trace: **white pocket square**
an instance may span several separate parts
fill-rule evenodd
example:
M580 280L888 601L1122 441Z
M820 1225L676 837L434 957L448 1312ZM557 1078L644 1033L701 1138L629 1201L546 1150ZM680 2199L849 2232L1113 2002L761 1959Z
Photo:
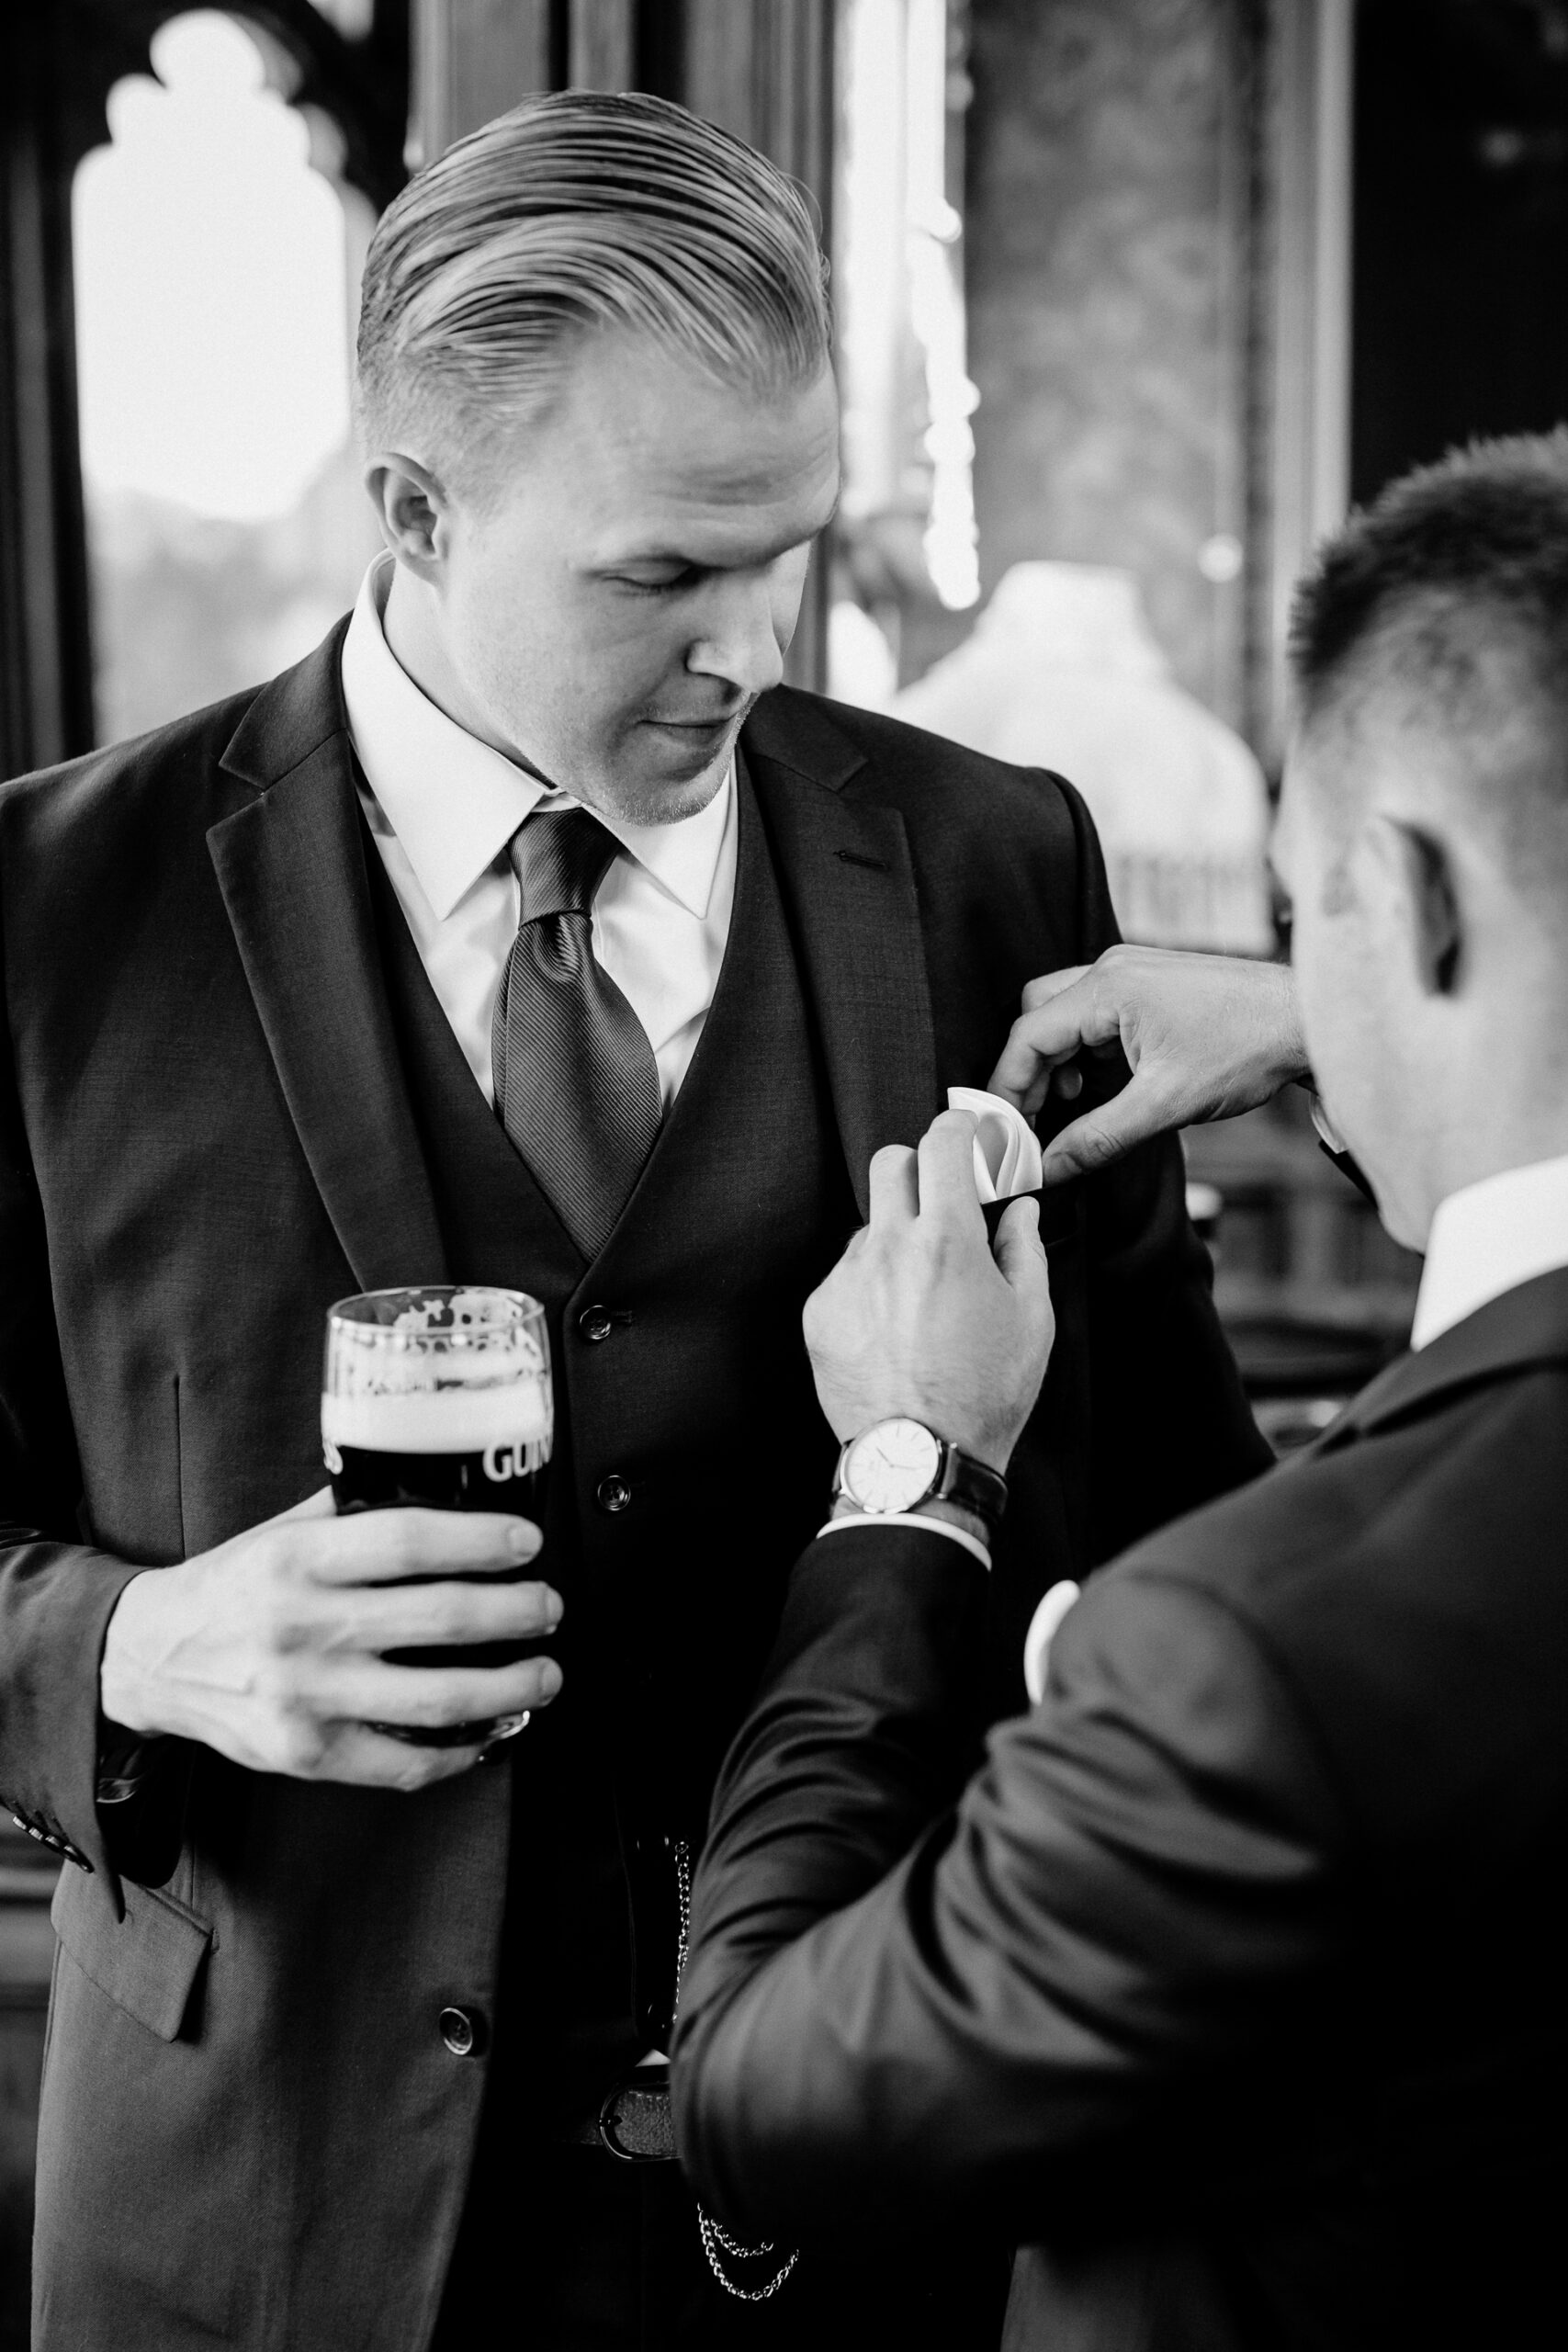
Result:
M1010 1102L983 1090L955 1086L948 1090L948 1108L971 1112L978 1122L974 1152L976 1186L982 1204L990 1204L1041 1188L1043 1160L1038 1139L1023 1116Z

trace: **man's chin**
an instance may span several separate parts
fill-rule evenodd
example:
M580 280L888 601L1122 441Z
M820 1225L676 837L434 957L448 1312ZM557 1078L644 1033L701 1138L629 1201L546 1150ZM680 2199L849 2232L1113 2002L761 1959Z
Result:
M627 762L626 772L614 779L613 787L619 812L626 821L648 824L676 822L700 812L711 802L728 772L740 723L738 719L716 733L647 724L639 729L635 758Z

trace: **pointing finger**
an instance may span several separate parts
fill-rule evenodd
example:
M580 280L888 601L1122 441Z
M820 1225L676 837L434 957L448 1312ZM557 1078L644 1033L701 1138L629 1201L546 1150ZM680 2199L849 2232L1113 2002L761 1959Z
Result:
M1038 1010L1084 978L1092 967L1086 965L1063 967L1032 979L1025 985L1022 994L1022 1008L1025 1013Z
M1119 1019L1108 992L1098 988L1092 974L1080 978L1015 1021L988 1087L1027 1111L1038 1108L1044 1097L1049 1073L1055 1066L1089 1047L1111 1042L1119 1034Z

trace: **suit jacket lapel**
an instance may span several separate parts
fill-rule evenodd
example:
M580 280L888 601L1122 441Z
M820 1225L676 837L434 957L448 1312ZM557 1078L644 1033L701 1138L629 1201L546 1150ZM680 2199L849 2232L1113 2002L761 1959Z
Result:
M341 629L319 651L259 695L224 755L223 767L256 788L253 801L209 829L209 843L235 939L287 1104L332 1223L362 1289L443 1280L446 1272L439 1226L400 1063L381 975L338 673Z
M934 1035L916 887L903 817L895 809L844 798L841 788L864 761L819 710L791 698L789 725L779 725L765 702L742 733L742 752L769 838L822 1044L840 1141L861 1215L868 1215L868 1165L874 1149L892 1142L915 1144L939 1108Z

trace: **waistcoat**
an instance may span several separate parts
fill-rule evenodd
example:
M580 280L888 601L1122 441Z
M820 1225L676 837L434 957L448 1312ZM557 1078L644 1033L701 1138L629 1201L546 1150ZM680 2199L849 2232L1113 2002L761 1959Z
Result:
M638 2033L660 2040L672 2001L677 1897L672 1843L700 1844L713 1779L765 1661L789 1566L825 1515L835 1445L817 1405L801 1330L801 1306L858 1223L812 1018L759 804L738 761L739 866L728 944L699 1045L633 1195L598 1259L586 1263L492 1114L434 997L377 854L367 854L395 1029L453 1280L526 1290L548 1309L557 1419L540 1569L564 1596L561 1696L515 1744L511 1914L522 1902L554 1951L547 2013L580 2008L584 2030L618 2004L605 1977L606 1944L625 1951L627 1910L635 1951Z

